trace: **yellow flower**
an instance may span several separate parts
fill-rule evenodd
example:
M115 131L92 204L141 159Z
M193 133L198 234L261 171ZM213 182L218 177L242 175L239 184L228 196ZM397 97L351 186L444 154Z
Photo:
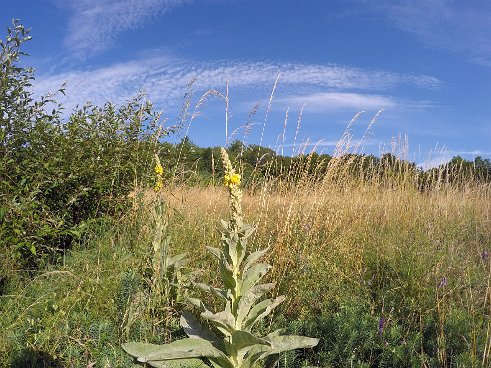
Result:
M159 190L163 189L163 183L162 179L158 179L160 180L157 180L156 185L155 183L154 189L156 192L161 191Z
M161 164L159 163L157 163L154 169L156 175L160 175L159 176L163 174L163 168Z
M230 177L230 181L232 184L239 185L240 185L241 181L241 177L240 174L232 174L231 179Z
M232 187L232 185L240 185L241 180L241 176L239 174L235 174L236 173L229 175L230 174L225 174L224 179L224 185L228 187Z

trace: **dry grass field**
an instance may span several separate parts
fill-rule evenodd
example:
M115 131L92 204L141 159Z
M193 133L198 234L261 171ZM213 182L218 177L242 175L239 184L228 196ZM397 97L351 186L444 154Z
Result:
M280 362L281 368L314 363L319 366L438 366L485 367L490 365L491 303L491 191L489 185L473 182L450 184L443 181L423 190L415 189L410 173L370 180L357 180L343 174L344 166L340 166L320 180L305 174L294 184L285 179L266 180L243 191L243 207L245 221L258 227L251 245L255 249L270 247L266 258L273 267L267 278L277 283L273 294L285 294L287 299L274 316L258 329L266 331L278 326L320 338L319 346L313 351L285 355ZM217 266L204 247L220 243L219 219L228 219L228 196L224 186L165 185L159 193L149 190L133 195L134 209L118 222L104 225L68 254L62 267L52 266L34 280L18 295L4 296L0 350L13 367L37 361L42 351L53 362L85 367L95 362L103 366L131 366L127 356L119 350L119 343L131 339L164 342L179 336L177 322L178 310L187 307L176 300L157 312L148 308L127 309L148 281L150 246L153 232L152 217L156 204L165 203L171 253L187 252L191 262L184 272L195 272L194 277L201 281L217 283L219 278ZM30 349L18 350L26 340Z

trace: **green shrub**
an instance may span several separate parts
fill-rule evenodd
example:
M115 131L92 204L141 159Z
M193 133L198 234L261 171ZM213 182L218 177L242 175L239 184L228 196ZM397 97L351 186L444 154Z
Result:
M140 186L146 187L152 179L150 167L157 148L158 138L171 132L161 130L159 126L160 114L153 111L153 105L140 95L119 107L109 102L100 108L89 103L65 117L61 105L54 100L55 95L46 95L36 100L31 85L34 78L34 69L21 66L20 59L26 55L22 50L24 43L30 40L29 32L15 20L4 41L0 41L0 130L0 193L0 248L7 257L1 261L0 281L19 269L33 270L43 261L51 262L72 245L73 240L80 238L93 220L108 215L121 215L129 206L128 194ZM62 85L58 93L65 93Z

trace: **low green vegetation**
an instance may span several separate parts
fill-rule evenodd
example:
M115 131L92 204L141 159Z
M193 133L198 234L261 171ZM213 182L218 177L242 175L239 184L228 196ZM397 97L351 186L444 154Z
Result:
M477 157L472 163L456 156L449 164L425 171L389 153L379 157L345 153L332 156L314 153L287 157L263 147L234 142L226 149L238 173L221 167L219 148L200 148L186 138L171 144L165 139L186 125L186 106L172 128L161 128L161 117L141 95L123 105L86 106L67 114L53 95L36 98L31 89L35 71L21 65L22 49L30 34L16 21L0 47L0 367L134 367L138 362L121 347L142 360L152 360L125 344L136 341L151 347L181 345L198 322L215 335L234 336L233 331L219 324L211 310L229 310L237 323L239 293L227 276L227 265L248 266L231 260L243 239L238 234L247 233L247 246L252 254L264 254L259 268L271 265L268 273L259 272L265 285L252 284L269 296L251 301L269 310L247 328L247 348L256 349L258 344L271 349L275 331L319 339L317 345L310 339L274 352L271 362L266 354L257 360L280 367L489 367L491 363L491 257L491 161ZM238 223L229 212L231 190L241 185L245 222L253 224L256 231L239 231ZM247 355L225 346L221 351L232 366ZM228 366L205 352L193 364ZM220 219L231 219L221 236L218 230ZM222 248L206 251L212 244L223 244ZM283 303L276 305L280 295L286 295Z

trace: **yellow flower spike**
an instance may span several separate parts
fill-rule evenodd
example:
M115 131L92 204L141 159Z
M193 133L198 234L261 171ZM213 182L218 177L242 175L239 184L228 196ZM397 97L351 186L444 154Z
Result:
M163 183L163 177L162 179L163 171L163 167L157 154L155 154L155 159L156 163L154 168L155 176L155 180L154 190L157 192L163 189L164 184Z
M241 180L241 176L235 173L227 153L225 149L222 146L221 151L221 156L223 164L224 170L224 184L228 189L229 193L230 215L230 227L233 231L238 232L241 227L243 222L242 217L241 200L242 194L241 190L239 186Z
M163 174L163 168L161 164L159 163L157 163L154 169L156 175L160 175L159 176Z
M160 180L157 180L156 185L155 183L154 189L156 192L161 191L159 190L163 189L163 182L160 178Z

